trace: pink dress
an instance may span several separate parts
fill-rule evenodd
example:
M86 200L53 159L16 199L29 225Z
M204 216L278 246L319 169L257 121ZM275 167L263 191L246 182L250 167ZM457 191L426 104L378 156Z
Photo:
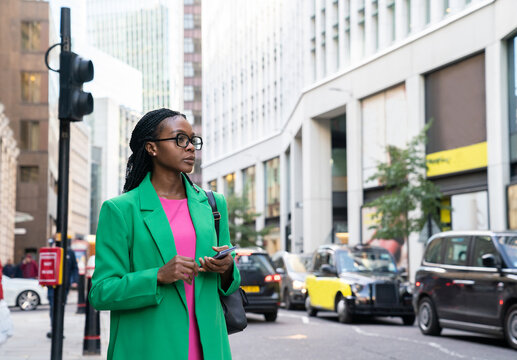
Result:
M194 227L191 220L187 202L187 199L176 200L160 198L161 203L169 221L173 235L178 256L179 255L195 259L196 241L196 235ZM203 354L200 341L199 330L195 313L194 282L190 285L184 281L185 292L189 314L189 353L188 360L194 360L203 359Z

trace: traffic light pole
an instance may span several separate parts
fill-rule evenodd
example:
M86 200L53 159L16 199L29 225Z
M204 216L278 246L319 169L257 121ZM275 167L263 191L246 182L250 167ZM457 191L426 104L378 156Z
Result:
M68 217L68 199L69 177L70 130L70 120L66 119L60 119L60 124L58 178L58 195L57 218L57 227L61 237L61 246L63 249L63 254L62 259L63 263L62 272L63 270L62 284L56 287L54 291L54 298L52 320L52 331L51 360L61 360L63 348L63 333L66 285L68 281L67 276L67 265L68 237L67 231ZM71 52L70 8L61 8L61 52Z

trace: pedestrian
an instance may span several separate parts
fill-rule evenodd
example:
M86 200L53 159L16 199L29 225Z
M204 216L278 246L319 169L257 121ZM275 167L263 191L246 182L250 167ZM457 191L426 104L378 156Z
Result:
M3 275L7 276L8 277L13 278L14 276L15 271L15 267L13 263L12 259L8 259L6 264L3 268Z
M67 297L69 292L70 286L76 284L78 280L78 267L76 258L74 252L68 246L67 250L66 261L67 262L66 273L63 282L65 285L65 292L64 303L67 304ZM52 338L52 326L53 318L54 304L55 286L47 286L47 295L49 302L49 314L50 318L51 330L46 334L47 338ZM49 238L48 243L49 247L54 247L56 243L54 238Z
M22 257L20 262L14 266L14 270L13 277L16 278L23 278L22 267L24 259L24 257Z
M142 117L133 131L130 142L132 153L128 161L123 195L104 202L100 212L96 241L96 260L89 300L96 310L111 310L111 329L108 359L230 359L231 355L224 315L219 296L233 293L240 285L240 274L230 253L218 261L212 257L218 251L228 248L230 244L226 201L222 195L215 194L220 215L220 245L218 248L213 215L205 192L191 182L187 175L194 168L195 150L201 150L203 140L195 135L184 115L168 109L161 109L148 112Z
M38 266L35 260L33 259L31 254L26 254L21 266L21 269L23 278L37 278L38 276Z

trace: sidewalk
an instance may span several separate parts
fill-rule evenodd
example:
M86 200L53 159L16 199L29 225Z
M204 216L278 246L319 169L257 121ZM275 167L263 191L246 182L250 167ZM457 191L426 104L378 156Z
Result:
M45 336L50 329L49 306L40 306L34 311L22 311L17 308L10 308L14 326L14 334L7 342L0 346L0 359L5 360L19 360L23 359L38 360L49 360L51 352L51 340ZM90 359L95 360L106 359L109 335L109 312L101 312L101 356L82 356L85 319L85 314L76 314L77 304L77 292L72 290L68 297L68 303L65 310L63 350L62 360Z

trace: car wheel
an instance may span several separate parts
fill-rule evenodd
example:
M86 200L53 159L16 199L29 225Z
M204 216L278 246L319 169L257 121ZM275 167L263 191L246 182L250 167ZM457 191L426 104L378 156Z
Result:
M353 316L350 311L350 309L347 303L345 298L341 297L340 297L337 302L336 309L338 314L338 318L339 322L347 324L349 324L353 322Z
M414 324L415 320L415 315L404 315L406 316L402 316L402 320L404 325L408 326L412 326Z
M18 296L16 304L20 307L21 310L26 311L35 310L39 304L40 303L40 299L37 293L31 290L25 290Z
M420 301L418 309L418 325L422 333L426 335L434 335L432 336L440 335L442 329L441 329L436 311L433 303L430 298L425 298Z
M290 298L288 288L284 289L283 298L285 306L285 308L289 310L293 310L294 307Z
M504 326L504 331L507 342L510 347L517 350L517 304L513 304L508 310L505 317Z
M277 317L277 312L272 312L274 313L265 313L264 316L266 321L268 322L272 322L276 321Z
M308 316L313 317L317 315L317 310L311 306L310 299L310 298L308 295L305 300L305 305Z

